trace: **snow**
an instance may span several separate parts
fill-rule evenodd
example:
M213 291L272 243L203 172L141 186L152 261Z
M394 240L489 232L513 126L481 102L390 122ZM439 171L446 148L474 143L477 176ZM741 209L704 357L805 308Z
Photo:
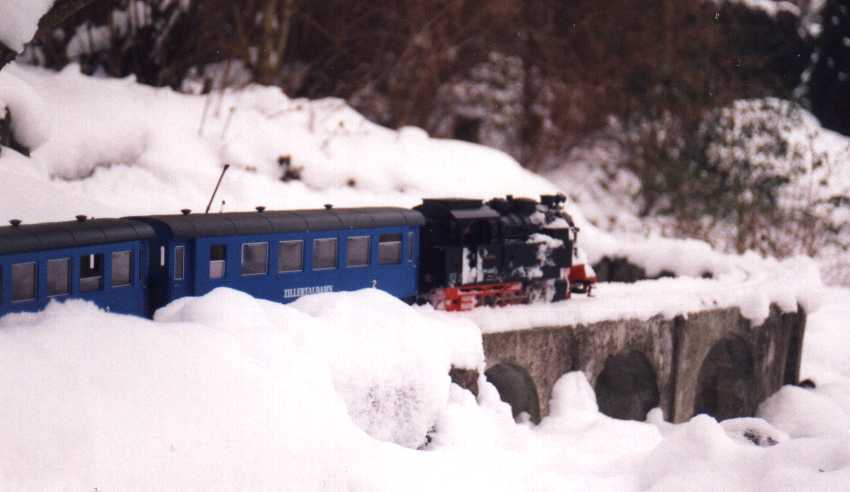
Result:
M714 249L705 241L693 239L672 239L664 237L667 224L656 217L641 217L636 198L640 187L638 178L622 168L609 169L605 166L621 161L620 151L612 144L607 146L601 143L591 149L577 148L567 159L570 164L549 173L547 177L569 197L566 207L580 228L579 243L591 264L606 258L622 258L643 268L650 278L666 271L678 275L700 277L707 273L717 276L734 271L732 257Z
M768 317L771 303L786 312L796 312L798 304L808 312L814 312L819 306L821 283L817 264L809 258L796 258L773 263L750 257L741 257L735 263L733 272L714 279L688 278L666 278L642 281L633 284L601 283L594 286L593 297L576 295L564 302L495 308L485 307L458 314L471 320L486 333L591 323L607 320L626 319L646 320L658 315L668 318L714 308L739 308L742 315L757 327Z
M555 249L559 248L564 247L563 240L554 238L548 235L539 233L535 233L530 235L527 241L528 244L538 244L546 248L541 248L541 250L550 249Z
M237 291L218 289L201 298L182 299L158 312L154 321L102 312L83 300L51 304L44 312L0 318L0 356L6 362L0 387L4 404L0 409L0 477L7 490L69 489L74 490L433 490L758 490L841 489L849 476L850 451L845 424L850 406L833 404L817 390L786 387L761 407L760 418L733 419L720 423L702 415L680 425L614 420L599 413L591 387L582 373L567 373L555 384L550 414L539 426L514 422L509 408L483 379L479 398L447 382L447 364L481 364L480 340L473 326L458 317L411 308L375 290L310 296L288 306L257 300ZM430 444L415 452L405 430L426 421L433 427ZM409 390L419 398L392 398L396 390ZM742 436L748 433L761 439L761 446ZM367 385L377 399L367 404Z
M768 447L741 444L731 437L711 418L703 415L694 418L671 433L650 455L641 472L641 484L645 490L661 491L692 490L828 490L832 487L842 488L839 484L848 477L848 462L850 447L845 443L830 439L814 440L791 440Z
M579 236L579 243L586 252L591 263L595 263L605 257L614 258L624 258L645 269L648 276L655 276L665 271L684 276L700 277L707 273L717 276L733 271L734 257L715 250L706 242L693 239L670 239L656 234L644 235L632 233L623 233L614 235L582 226Z
M0 43L4 44L9 48L18 53L23 50L23 45L31 40L37 29L39 20L50 8L55 0L3 0L2 13L0 17Z
M27 489L128 490L266 490L290 483L288 490L320 489L341 490L378 473L392 448L380 445L381 439L404 445L419 444L433 421L435 410L445 403L449 387L448 368L453 362L447 341L480 364L483 356L478 336L460 336L475 329L461 321L420 315L396 299L374 290L311 299L288 306L257 300L237 291L218 289L199 299L183 299L158 312L155 321L104 313L82 300L50 305L43 313L6 316L0 322L2 360L15 364L3 372L0 430L5 445L0 453L0 477L5 485ZM376 314L403 310L406 331L390 330L392 321ZM319 317L310 314L318 300L325 308ZM369 332L373 336L348 344L349 338ZM395 398L385 397L391 391L407 391Z
M148 320L102 312L80 300L51 304L44 312L0 317L0 441L0 480L6 490L348 490L352 491L583 490L841 490L850 480L850 374L848 329L850 290L823 287L816 262L802 257L779 261L752 255L734 256L718 253L702 242L666 239L657 234L605 232L585 217L583 208L571 202L569 211L581 229L578 240L593 261L604 256L625 256L654 274L668 269L685 277L625 284L598 284L591 299L581 295L559 304L476 310L462 315L409 306L377 290L310 295L284 306L225 289L173 302ZM0 153L0 174L7 184L0 198L0 211L28 222L69 218L78 213L104 217L203 208L224 162L233 165L219 194L227 209L319 207L323 204L413 206L426 196L534 196L567 188L527 172L503 153L469 144L431 138L419 129L388 130L366 121L339 100L292 100L275 89L256 87L204 97L145 87L132 81L83 77L75 66L56 74L12 64L0 71L0 104L12 112L16 137L32 150L29 158L4 147ZM556 383L549 415L538 425L516 421L494 387L481 378L478 398L448 380L451 366L481 370L483 363L481 333L622 318L668 317L713 307L736 307L758 324L772 302L789 312L801 305L809 314L801 375L818 383L816 389L786 387L762 404L756 417L718 422L704 415L678 425L664 422L659 408L651 411L647 422L619 421L600 414L592 387L582 373L567 373ZM282 181L281 155L300 168L301 180Z
M783 12L796 16L800 16L801 12L800 7L792 1L780 0L714 0L719 3L724 2L734 3L743 5L752 10L759 10L764 12L771 16L776 16L778 13Z
M772 422L786 431L791 436L797 438L823 436L829 436L846 439L850 438L850 429L846 428L847 414L838 403L818 395L824 390L813 391L801 388L788 386L783 388L763 403L760 409L760 416Z
M74 211L98 217L113 212L116 205L127 215L204 209L224 163L232 164L217 198L226 202L225 210L245 210L261 204L270 208L321 207L325 202L344 207L371 204L414 206L424 196L468 196L486 198L511 193L534 196L555 191L553 184L521 168L513 159L498 151L463 142L433 139L420 130L389 130L370 123L339 100L306 101L289 99L277 89L256 87L204 97L142 86L129 79L108 80L85 77L72 65L58 74L12 64L0 72L1 97L12 113L16 138L32 150L28 163L45 181L52 180L68 190L80 192L104 206ZM282 182L281 157L290 157L293 166L300 169L301 180ZM0 198L0 209L24 215L38 212L14 206L14 196ZM20 217L26 220L57 219L45 214ZM157 190L156 201L140 190Z
M833 289L822 301L823 307L809 314L803 356L804 362L800 376L804 378L817 376L818 381L825 383L832 383L850 379L850 358L846 357L846 349L850 349L850 343L846 335L850 327L850 305L847 301L850 296L850 289Z

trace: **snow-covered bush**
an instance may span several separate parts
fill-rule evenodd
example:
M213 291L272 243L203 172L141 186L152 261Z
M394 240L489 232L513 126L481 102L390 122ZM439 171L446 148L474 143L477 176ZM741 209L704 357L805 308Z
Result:
M519 127L516 123L522 117L523 89L523 60L515 56L509 56L494 52L490 54L487 60L472 67L467 73L440 87L437 94L436 104L447 109L431 115L433 121L431 126L439 133L503 149L515 149L520 143Z
M848 190L837 188L835 181L844 157L850 155L847 149L828 149L822 141L822 130L816 121L795 104L776 99L738 101L728 107L713 111L703 124L699 138L705 158L704 167L708 180L703 196L707 209L717 220L734 226L737 233L735 245L738 250L753 249L784 255L798 253L815 254L826 246L848 244L842 236L850 209Z
M555 124L555 115L559 112L557 94L565 91L566 84L556 77L546 76L539 66L520 57L491 51L485 60L471 67L440 86L437 90L434 107L429 114L426 126L437 135L479 143L503 150L522 162L525 167L539 169L545 156L550 156L567 147L564 143L570 138Z
M782 256L797 254L815 254L827 248L845 249L849 246L850 190L841 175L846 172L842 164L850 152L845 141L823 130L814 118L794 103L774 98L737 101L706 113L697 128L687 131L673 116L645 123L632 133L632 168L641 178L645 214L658 214L676 217L679 232L700 236L740 252L751 250Z

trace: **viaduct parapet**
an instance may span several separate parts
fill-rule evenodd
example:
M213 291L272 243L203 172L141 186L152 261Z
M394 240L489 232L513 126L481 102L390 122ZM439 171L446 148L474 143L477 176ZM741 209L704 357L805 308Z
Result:
M516 417L525 412L535 423L548 414L553 385L566 372L581 370L595 389L600 410L609 416L625 419L643 420L650 409L660 406L669 422L682 422L699 413L706 413L720 419L753 415L761 402L785 384L797 384L806 316L801 306L796 312L783 312L773 304L767 319L756 327L735 308L714 309L666 319L660 315L647 320L624 320L483 334L483 341L486 363L486 377L498 389L502 399L510 404ZM475 375L461 371L452 371L453 380L475 392Z

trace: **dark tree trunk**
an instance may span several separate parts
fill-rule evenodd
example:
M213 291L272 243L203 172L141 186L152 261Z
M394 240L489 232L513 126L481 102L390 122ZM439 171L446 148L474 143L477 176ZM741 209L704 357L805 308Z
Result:
M812 111L818 118L823 126L846 135L850 135L850 82L848 75L850 59L850 45L846 42L850 34L850 9L843 0L829 0L822 9L822 25L823 29L816 41L817 58L811 70L807 88Z
M4 44L0 43L0 69L15 58L16 54L14 51L4 45Z

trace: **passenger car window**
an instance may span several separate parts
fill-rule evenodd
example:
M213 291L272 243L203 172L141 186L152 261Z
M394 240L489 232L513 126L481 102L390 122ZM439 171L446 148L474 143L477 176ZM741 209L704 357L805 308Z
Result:
M401 238L401 234L383 234L379 236L379 264L397 264L401 262L402 247Z
M337 268L337 238L322 238L314 240L313 257L313 269L316 270Z
M210 247L209 274L209 279L219 279L224 277L226 273L226 245L213 245Z
M181 246L175 246L174 253L174 280L184 280L184 266L185 246L179 245Z
M303 270L303 240L279 241L278 264L278 272L291 272Z
M118 251L112 253L112 266L111 279L112 287L117 287L128 286L131 284L132 272L132 251Z
M369 264L370 242L370 236L353 236L348 238L347 243L347 267L355 267L366 266Z
M69 293L69 270L70 258L60 258L58 259L51 259L47 261L47 295L50 296L64 295Z
M103 269L103 254L92 254L80 257L80 292L90 292L102 289Z
M36 295L36 262L23 263L13 264L11 269L12 291L12 302L18 302L29 301L35 299Z
M257 243L246 243L242 244L241 270L241 276L254 275L261 275L267 273L268 254L268 242L259 242Z

